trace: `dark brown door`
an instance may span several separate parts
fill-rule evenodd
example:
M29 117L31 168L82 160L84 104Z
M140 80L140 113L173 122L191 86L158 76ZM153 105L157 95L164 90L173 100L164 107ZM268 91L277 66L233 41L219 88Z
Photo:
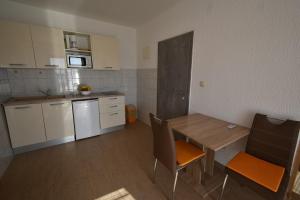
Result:
M193 31L185 34L169 39L162 41L158 43L158 74L157 97L157 116L162 119L168 119L188 114L189 104L190 78L191 76L192 51L193 45Z

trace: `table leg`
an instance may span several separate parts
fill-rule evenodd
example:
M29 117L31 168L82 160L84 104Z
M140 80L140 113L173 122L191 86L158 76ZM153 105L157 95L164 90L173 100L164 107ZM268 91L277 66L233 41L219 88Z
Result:
M205 172L211 176L213 176L214 168L214 161L215 153L214 151L210 149L206 149L206 155L205 168Z

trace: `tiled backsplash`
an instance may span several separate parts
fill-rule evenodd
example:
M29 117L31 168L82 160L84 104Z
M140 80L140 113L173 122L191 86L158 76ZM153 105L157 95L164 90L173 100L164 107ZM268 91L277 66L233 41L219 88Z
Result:
M91 86L94 92L99 92L117 90L126 94L126 103L135 104L136 106L137 86L137 75L135 69L125 69L118 71L108 71L69 69L0 69L0 85L1 95L16 97L19 96L38 96L43 95L39 90L45 91L49 89L51 95L65 94L76 93L79 84L87 84Z
M151 112L155 114L156 114L157 93L157 69L138 69L137 71L138 77L138 96L137 94L138 102L138 115L139 119L148 124L149 124L149 113Z

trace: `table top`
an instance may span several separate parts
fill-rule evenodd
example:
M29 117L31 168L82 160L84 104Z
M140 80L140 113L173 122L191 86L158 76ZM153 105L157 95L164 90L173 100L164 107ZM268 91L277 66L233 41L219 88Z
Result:
M248 128L236 125L236 127L231 129L227 127L231 123L200 114L192 114L190 115L184 116L168 120L170 128L182 134L200 144L204 145L205 147L215 151L217 151L249 135L250 131Z

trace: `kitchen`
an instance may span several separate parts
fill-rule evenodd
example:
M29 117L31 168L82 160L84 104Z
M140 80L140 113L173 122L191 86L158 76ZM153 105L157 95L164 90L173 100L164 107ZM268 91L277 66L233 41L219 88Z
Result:
M8 47L1 58L2 62L1 67L7 69L2 69L3 79L8 79L12 89L12 97L4 104L12 146L15 153L24 152L52 144L58 144L97 135L103 132L107 132L107 129L125 125L125 93L130 94L129 90L134 90L136 75L131 71L120 72L120 46L117 38L110 36L64 31L60 29L8 21L1 21L1 37ZM127 96L126 102L136 103L134 98Z

